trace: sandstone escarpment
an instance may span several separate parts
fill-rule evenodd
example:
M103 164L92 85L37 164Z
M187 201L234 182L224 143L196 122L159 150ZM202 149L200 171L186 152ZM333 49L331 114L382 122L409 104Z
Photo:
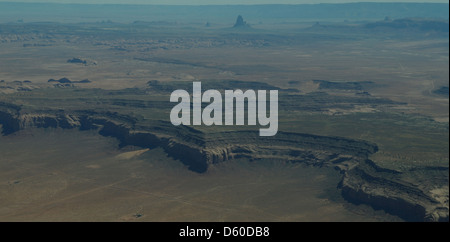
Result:
M359 163L356 167L345 172L339 187L342 189L342 195L349 201L358 204L362 203L369 204L376 209L382 209L390 213L395 214L409 221L449 221L448 187L438 187L441 189L430 189L428 188L437 185L435 184L415 184L400 179L402 174L395 174L395 172L385 169L380 170L373 162L367 160ZM435 171L443 177L449 172L448 168L442 167ZM433 190L442 190L437 194L433 194Z
M216 133L205 133L186 126L174 126L168 122L160 121L149 121L147 125L138 125L133 117L107 112L79 111L68 114L61 111L56 112L22 113L19 106L1 105L0 114L0 123L3 127L3 134L9 134L24 129L32 127L73 129L77 128L81 130L96 129L101 135L115 137L120 141L120 146L132 145L147 148L161 147L172 157L179 160L191 170L197 172L206 172L209 167L214 164L238 158L246 158L256 161L262 159L278 160L292 162L300 162L315 166L329 166L334 167L342 173L342 180L339 186L342 191L342 195L349 201L357 204L361 203L368 204L377 209L382 209L410 221L448 221L448 188L442 192L431 193L429 187L419 187L415 184L402 181L400 172L379 167L373 162L369 160L369 156L379 150L375 144L369 142L339 137L331 137L280 131L275 137L260 137L256 131L232 131ZM434 172L448 172L448 167ZM442 191L441 187L434 191Z

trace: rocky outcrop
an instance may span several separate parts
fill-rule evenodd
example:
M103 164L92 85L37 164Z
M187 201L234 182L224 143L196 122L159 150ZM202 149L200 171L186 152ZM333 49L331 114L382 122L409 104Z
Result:
M234 24L233 28L247 28L251 27L246 23L248 22L244 21L243 17L240 15L239 15L236 20L235 24Z
M70 84L81 83L90 83L92 82L88 80L90 79L84 79L80 81L72 81L65 77L62 78L58 80L52 79L50 79L46 82L51 83L57 83L53 85L56 87L72 87L74 86Z
M66 61L68 62L66 63L81 64L82 64L86 66L91 65L97 65L97 62L95 61L88 60L77 57L75 57Z
M92 111L80 111L69 114L61 112L43 112L39 114L21 113L19 106L0 103L0 122L3 126L3 134L10 134L19 130L31 127L47 127L70 129L77 128L81 130L98 129L100 135L115 137L120 141L120 146L132 145L147 148L162 147L169 156L179 160L191 170L197 172L206 172L211 165L238 158L247 158L254 161L265 159L299 162L315 166L329 166L334 167L342 173L342 180L339 185L342 190L343 197L356 204L363 203L399 216L409 221L448 221L448 187L443 189L441 193L431 193L429 188L424 189L416 185L405 182L400 178L401 172L395 171L380 167L368 159L370 155L378 151L378 147L374 144L365 141L336 137L321 136L288 132L280 132L274 137L260 137L256 131L223 132L219 133L204 133L187 126L179 126L175 128L170 122L158 121L151 121L147 126L138 125L133 117L110 112L100 113ZM448 173L448 167L434 172Z
M87 63L87 61L80 58L73 58L68 60L67 59L67 63L71 63L84 64L86 65Z

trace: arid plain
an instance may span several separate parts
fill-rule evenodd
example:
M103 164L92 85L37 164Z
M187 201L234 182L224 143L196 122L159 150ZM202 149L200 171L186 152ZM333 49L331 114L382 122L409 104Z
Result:
M416 19L385 20L361 22L313 22L257 24L233 27L235 18L228 23L210 24L151 22L120 23L110 22L80 23L0 23L0 122L4 136L0 137L0 221L353 221L448 220L449 110L449 59L448 21ZM247 126L203 127L181 128L168 125L170 109L174 104L169 102L170 91L192 87L192 81L201 81L205 88L226 89L279 89L280 134L269 140L258 140L247 133L256 130Z

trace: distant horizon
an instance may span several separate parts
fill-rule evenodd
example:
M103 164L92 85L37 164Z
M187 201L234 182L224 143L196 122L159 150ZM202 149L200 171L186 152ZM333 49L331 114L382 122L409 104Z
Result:
M22 0L18 1L6 0L0 0L0 3L34 3L38 4L42 3L65 4L98 4L115 5L119 4L128 5L200 5L290 5L313 4L335 4L358 3L434 3L449 4L449 0L435 0L431 1L417 0L398 0L394 1L384 0L360 1L344 0L323 0L319 1L309 0L281 0L277 1L271 0L192 0L187 3L183 0L130 0L125 2L122 0L95 0L91 1L87 0L73 1L75 0Z

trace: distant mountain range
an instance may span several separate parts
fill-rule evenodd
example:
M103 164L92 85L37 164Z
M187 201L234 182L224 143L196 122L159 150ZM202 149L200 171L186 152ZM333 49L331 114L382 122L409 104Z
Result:
M250 24L262 22L264 23L289 21L344 20L353 21L383 19L387 17L394 19L403 18L426 18L449 19L449 4L443 3L359 3L337 4L312 4L290 5L218 5L196 6L142 5L101 5L42 3L18 3L0 2L0 22L9 22L22 21L26 22L43 21L68 22L84 22L107 21L123 22L148 21L195 22L234 23L238 15L242 15Z

